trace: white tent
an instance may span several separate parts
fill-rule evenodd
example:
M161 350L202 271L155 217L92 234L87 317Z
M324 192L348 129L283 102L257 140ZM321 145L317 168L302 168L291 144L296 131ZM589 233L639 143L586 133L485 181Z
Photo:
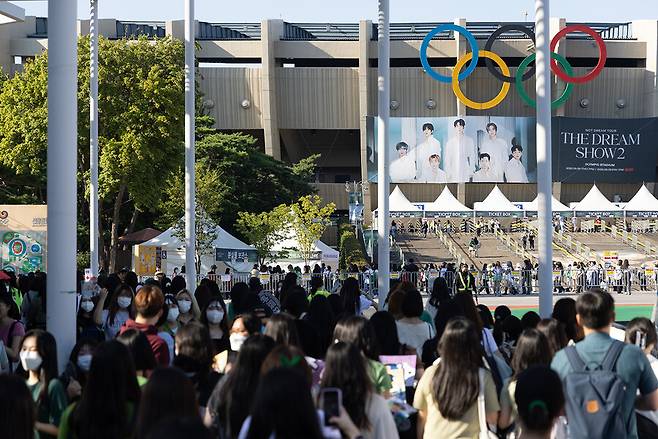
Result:
M292 231L287 238L276 244L272 250L274 253L284 251L288 253L286 257L276 259L276 264L283 265L291 264L294 265L304 265L303 257L300 255L298 242ZM310 264L320 263L323 262L336 270L339 258L339 252L323 242L317 239L314 244Z
M625 206L623 210L628 213L633 212L658 212L658 199L647 189L645 185L642 185L638 191Z
M562 203L553 195L552 196L551 203L551 207L553 212L571 212L570 208ZM523 203L525 211L530 212L538 212L538 196L534 200L528 203Z
M175 227L172 226L161 234L144 243L134 246L133 253L133 267L139 275L153 275L156 267L170 275L174 267L181 268L185 263L185 245L184 241L175 236ZM216 224L215 231L217 236L212 245L212 254L201 255L201 273L207 273L213 264L220 262L232 269L239 272L249 271L255 260L255 248L241 241ZM157 253L161 262L157 264L155 260L149 262L149 259L155 259ZM222 255L222 261L215 260L218 255Z
M472 210L464 205L456 199L447 186L445 186L443 190L436 200L430 203L425 204L425 212L427 216L443 217L460 216L468 216L472 215Z
M391 216L420 216L422 213L421 209L409 201L397 185L389 196L389 212ZM375 209L374 214L378 216L378 209Z
M477 216L514 216L521 215L522 213L521 209L509 201L502 192L497 185L496 185L485 199L481 202L474 202L474 208Z
M606 198L600 191L596 185L593 185L587 195L578 203L574 207L574 213L579 216L585 216L589 215L596 216L609 216L617 212L621 213L621 208L617 206Z

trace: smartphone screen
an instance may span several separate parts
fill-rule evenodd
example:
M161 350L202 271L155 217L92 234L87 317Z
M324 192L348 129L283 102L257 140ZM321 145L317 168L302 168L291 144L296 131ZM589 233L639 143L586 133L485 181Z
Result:
M341 401L340 400L340 389L327 388L322 390L322 409L324 412L324 417L325 425L329 426L330 425L329 421L332 417L336 417L340 415L339 409Z

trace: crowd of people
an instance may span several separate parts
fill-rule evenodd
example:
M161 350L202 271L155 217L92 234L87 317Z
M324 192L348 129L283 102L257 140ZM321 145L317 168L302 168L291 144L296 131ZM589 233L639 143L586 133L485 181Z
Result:
M46 300L44 272L16 278L9 272L0 288L0 436L10 438L220 438L225 439L350 438L461 438L496 437L538 438L565 437L645 437L647 429L658 430L658 361L650 355L657 342L654 323L642 318L631 321L621 343L609 336L615 315L612 295L598 288L584 292L577 299L561 298L555 305L552 318L543 320L533 311L518 318L504 305L492 312L485 305L476 306L470 285L472 276L467 269L458 273L462 288L451 290L444 276L434 279L427 303L414 283L406 280L393 281L385 302L379 304L365 296L356 278L346 278L335 294L324 289L321 281L303 289L296 273L291 271L274 291L264 289L259 277L233 286L226 301L215 282L206 278L192 291L180 275L169 279L163 273L140 284L136 275L126 269L98 281L98 288L83 288L78 296L77 341L62 370L57 354L57 340L45 329ZM600 427L592 416L607 416L614 420ZM581 378L599 372L595 380ZM596 388L601 379L610 385ZM602 366L591 370L581 364Z

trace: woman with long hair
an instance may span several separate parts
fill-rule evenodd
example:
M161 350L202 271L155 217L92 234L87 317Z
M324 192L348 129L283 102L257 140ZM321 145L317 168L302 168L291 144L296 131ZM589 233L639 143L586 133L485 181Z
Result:
M421 356L423 346L426 341L434 337L434 330L431 324L423 321L420 318L423 312L422 295L415 289L406 293L403 300L401 309L403 317L396 322L399 338L402 343L416 350L417 354Z
M489 371L484 368L482 347L480 343L480 334L475 324L467 318L460 317L452 320L448 323L439 343L440 362L428 368L418 384L414 399L414 407L419 410L418 417L418 438L430 439L439 437L446 439L470 437L475 439L480 431L477 400L480 393L484 393L486 418L489 424L497 424L499 408L498 397L494 381Z
M69 402L73 402L78 400L87 382L93 352L99 343L94 339L80 339L73 348L69 357L69 361L59 379L67 390L67 394Z
M326 297L320 294L313 297L310 302L308 312L303 319L313 330L317 336L318 342L317 351L321 353L322 358L331 342L331 338L336 322L332 309Z
M25 333L24 325L19 321L11 317L13 308L15 312L16 305L10 293L4 291L4 287L0 287L0 312L0 340L4 345L9 362L12 363L18 361L21 341Z
M429 300L425 309L433 320L435 318L438 308L440 304L451 299L450 291L445 277L437 277L433 282Z
M555 319L552 318L548 319L543 319L537 324L537 329L545 335L548 341L552 357L560 350L568 345L568 339L563 325Z
M549 366L553 355L547 339L543 333L536 329L531 328L523 331L517 342L516 348L512 360L512 367L514 372L510 380L506 382L501 393L500 401L501 409L498 425L501 429L507 429L518 417L518 411L514 398L517 382L518 375L531 366L538 365Z
M36 410L30 391L21 377L10 374L0 374L0 413L0 429L3 437L15 439L35 439L35 434Z
M337 323L334 330L333 339L337 341L354 344L362 353L367 359L369 375L378 393L387 396L392 386L391 379L387 372L385 367L379 360L379 355L376 336L370 322L362 316L350 316L342 319Z
M117 337L117 341L126 346L132 358L136 374L136 378L140 386L146 384L148 378L156 366L156 359L146 336L143 332L135 328L132 328L125 331Z
M552 317L561 323L564 327L568 339L576 343L584 338L583 328L577 323L576 316L576 301L572 298L561 298L554 304Z
M193 321L199 321L202 314L197 301L195 295L191 294L189 290L185 289L176 292L176 298L179 309L178 323L183 326Z
M179 418L192 417L199 417L199 410L195 390L191 380L181 371L175 368L161 368L155 370L151 376L148 383L144 386L137 417L136 439L146 439L155 425L162 421Z
M325 367L322 375L321 388L339 388L342 393L342 403L350 417L362 434L363 438L384 439L399 438L393 418L385 400L380 395L376 394L367 371L367 364L359 349L353 344L338 342L329 347L325 360Z
M206 426L215 429L216 436L232 439L238 438L239 430L249 413L250 403L259 383L261 367L265 359L274 347L275 343L270 337L262 335L252 335L245 340L240 349L236 362L230 372L223 377L214 389L208 401L204 419Z
M38 329L28 331L22 341L19 355L22 369L27 373L27 385L31 392L37 408L37 415L36 428L41 438L56 438L61 416L67 405L67 398L65 388L58 378L57 346L56 341L51 333Z
M301 347L299 336L295 322L295 319L290 315L286 313L280 313L269 318L264 330L264 334L272 338L276 344L288 345L292 345L297 347Z
M135 372L134 364L127 348L120 341L112 340L101 344L95 349L92 359L87 385L79 402L73 404L67 408L63 415L59 439L86 438L110 439L132 437L134 420L140 397L140 391Z
M109 292L106 288L101 289L99 300L94 309L94 322L101 327L105 333L106 340L110 340L116 337L124 323L130 319L135 319L134 298L134 293L131 287L125 284L120 284L113 292L109 299L109 305L106 304Z
M201 314L201 323L205 325L208 329L212 343L213 349L213 356L230 348L229 337L228 319L225 304L221 297L213 297L207 304Z

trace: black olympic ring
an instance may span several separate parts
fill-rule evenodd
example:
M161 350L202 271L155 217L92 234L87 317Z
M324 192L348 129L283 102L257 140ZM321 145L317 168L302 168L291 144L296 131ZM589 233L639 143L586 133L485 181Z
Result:
M504 25L495 30L489 37L485 43L484 50L491 51L495 39L502 34L509 31L518 31L529 37L531 41L535 44L535 33L529 28L523 25L509 24L508 25ZM495 67L493 63L489 58L485 58L486 66L490 73L500 80L506 82L511 83L515 83L515 77L507 76L499 72ZM522 77L522 81L525 81L534 75L535 69L534 64Z

